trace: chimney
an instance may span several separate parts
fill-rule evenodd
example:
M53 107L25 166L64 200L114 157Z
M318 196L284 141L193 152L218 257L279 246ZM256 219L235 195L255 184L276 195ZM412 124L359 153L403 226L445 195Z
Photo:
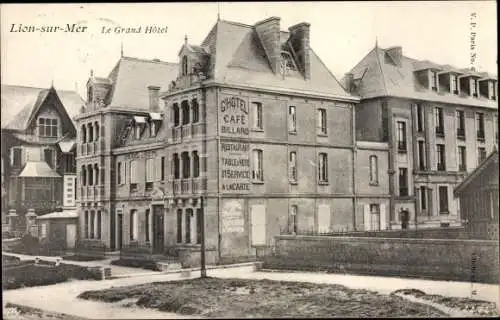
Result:
M347 92L352 93L353 89L354 89L353 87L354 81L354 77L353 73L346 73L345 76L344 80L345 90L346 88Z
M280 17L272 17L256 23L254 26L256 32L263 46L274 73L278 73L280 69L280 59L281 55L280 40Z
M301 67L305 78L310 80L310 23L303 22L292 26L289 28L290 36L290 42L297 57L298 63Z
M159 109L159 93L160 87L158 86L150 85L149 87L148 85L149 97L149 107L150 111L155 112L157 112Z
M400 46L396 46L386 49L386 54L388 54L395 64L396 65L400 67L402 66L402 47Z

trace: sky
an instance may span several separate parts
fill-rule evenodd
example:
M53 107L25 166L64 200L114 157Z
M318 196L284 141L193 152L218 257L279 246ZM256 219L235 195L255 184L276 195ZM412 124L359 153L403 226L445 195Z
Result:
M178 53L187 34L189 44L200 44L216 22L218 11L222 19L251 25L272 16L279 16L282 31L297 23L306 22L311 23L311 47L339 80L353 67L378 43L378 47L402 46L403 54L412 58L432 61L441 64L449 64L462 68L474 67L478 70L497 74L497 46L496 1L460 1L348 2L279 2L233 3L229 2L193 3L168 3L60 4L4 4L0 5L1 83L49 88L52 82L57 89L76 90L85 97L85 85L92 69L96 76L106 77L119 59L122 43L125 56L149 59L157 58L164 61L178 62ZM88 27L86 32L75 33L53 32L14 32L20 25L37 27L52 26L64 26L75 23ZM102 33L103 28L118 26L129 28L151 26L166 27L168 32L161 34L138 34ZM471 32L475 33L474 40L475 48L471 50ZM471 54L476 54L476 60L471 65Z

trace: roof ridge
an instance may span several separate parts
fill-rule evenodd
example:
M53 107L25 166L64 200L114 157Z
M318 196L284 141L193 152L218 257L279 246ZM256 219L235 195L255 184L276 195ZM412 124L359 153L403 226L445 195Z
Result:
M151 59L142 58L134 57L124 56L119 60L129 60L145 62L154 63L170 64L174 65L178 65L178 63L173 62L163 61L157 58Z

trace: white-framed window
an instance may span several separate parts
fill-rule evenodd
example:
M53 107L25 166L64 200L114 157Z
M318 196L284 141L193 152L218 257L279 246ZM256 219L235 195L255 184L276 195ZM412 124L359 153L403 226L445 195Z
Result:
M138 178L137 172L138 168L137 164L137 160L131 160L129 166L130 171L129 175L130 179L130 190L133 191L137 190Z
M371 225L371 229L369 230L376 231L377 231L381 229L380 220L380 205L378 204L370 204L370 211L371 217L370 221Z
M458 167L459 171L465 171L467 170L466 161L466 147L464 146L458 146Z
M327 153L319 153L318 166L318 178L320 183L327 183L328 181L328 157Z
M157 126L157 125L155 121L154 120L150 121L149 125L150 131L150 137L156 137L157 129L156 130Z
M142 126L139 124L135 124L134 128L135 138L137 140L139 140L141 137L142 130Z
M439 192L439 213L442 214L447 214L449 213L448 194L448 187L446 186L439 186L438 190Z
M263 151L259 149L254 149L252 152L252 179L255 181L264 181L263 172Z
M298 211L298 206L294 204L290 206L290 210L289 219L290 219L289 226L289 233L296 234L298 233L298 217L297 219Z
M326 109L317 109L317 132L320 134L327 134L327 122Z
M146 190L148 190L152 189L153 185L155 170L155 159L153 158L148 158L150 159L146 159L146 164L145 162L146 168L145 167L146 177L146 186L145 184Z
M57 119L49 118L39 118L38 121L38 128L39 136L42 137L58 137L58 121Z
M419 190L420 194L420 207L421 211L423 211L427 210L427 196L428 192L426 187L424 186L420 186Z
M129 223L130 231L129 229L130 235L130 239L131 241L135 241L138 240L138 219L137 210L134 209L130 211L130 219Z
M457 75L455 74L451 74L450 79L451 77L451 89L453 94L458 94L458 82Z
M296 182L297 180L297 156L295 151L293 151L289 153L289 180L292 182Z
M407 147L406 126L406 122L402 121L397 121L397 140L398 152L405 152L407 151Z
M438 76L436 71L431 71L431 82L432 90L437 91L438 81Z
M23 148L21 147L13 147L11 150L11 166L14 168L21 168L21 167L23 163Z
M253 123L253 127L254 129L263 130L263 116L262 103L258 102L252 102L252 111Z
M43 240L43 238L47 237L47 223L41 223L40 234L40 236Z
M295 133L296 131L296 107L294 106L289 106L288 116L289 128L289 132L291 132Z
M372 155L369 157L369 161L370 171L369 169L370 177L370 184L374 185L378 185L378 159L376 155Z

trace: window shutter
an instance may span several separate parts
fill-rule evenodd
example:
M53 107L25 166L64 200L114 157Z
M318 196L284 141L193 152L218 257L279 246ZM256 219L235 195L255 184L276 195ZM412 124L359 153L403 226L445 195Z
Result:
M365 204L364 207L364 230L366 231L370 231L371 229L371 217L370 206L369 204Z
M156 178L155 181L161 181L161 158L162 157L158 156L156 158L155 174Z
M330 206L328 205L322 204L318 206L318 232L323 233L329 232L330 230L331 216L330 210Z
M266 245L266 207L263 205L253 205L251 208L251 227L252 245Z
M380 229L382 230L386 230L387 228L387 218L386 205L385 203L381 203L379 209L380 207Z

